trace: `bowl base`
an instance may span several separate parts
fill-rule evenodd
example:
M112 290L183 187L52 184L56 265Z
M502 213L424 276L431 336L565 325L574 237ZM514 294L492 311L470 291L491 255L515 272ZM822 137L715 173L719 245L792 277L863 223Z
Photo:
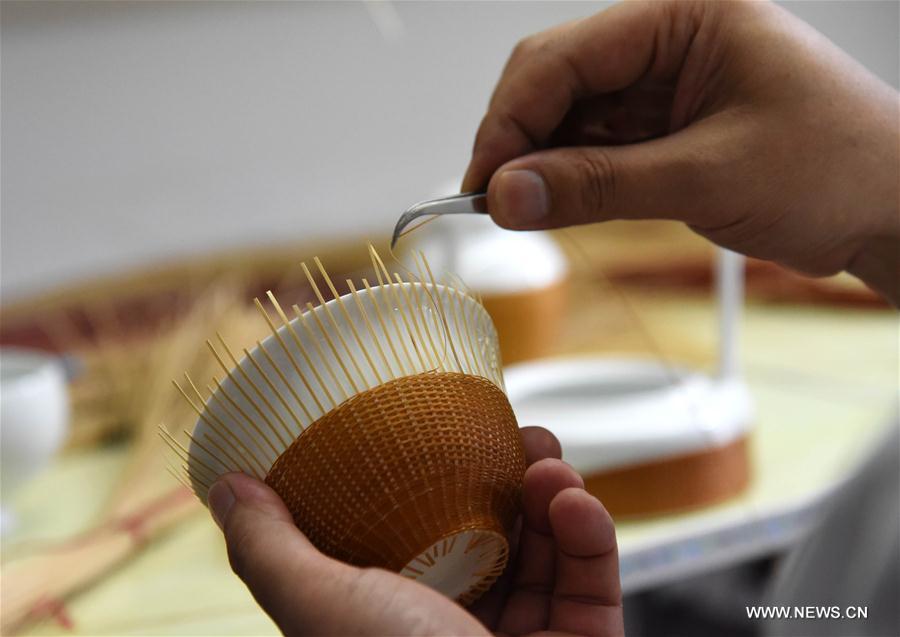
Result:
M504 570L508 559L508 542L502 534L492 530L471 528L456 532L441 539L411 560L401 569L400 574L424 584L465 605L475 600L488 589Z

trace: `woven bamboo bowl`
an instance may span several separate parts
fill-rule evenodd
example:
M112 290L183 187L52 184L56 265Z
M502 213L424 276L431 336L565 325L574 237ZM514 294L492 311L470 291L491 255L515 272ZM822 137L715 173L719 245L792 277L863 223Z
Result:
M226 375L203 390L191 379L179 386L200 414L184 455L187 479L202 501L217 476L237 470L264 480L283 498L298 526L323 553L356 565L386 568L422 582L465 604L475 599L490 586L507 565L509 534L518 511L524 458L515 418L505 394L495 328L481 303L467 292L421 278L417 283L390 276L379 259L379 285L347 283L352 292L340 296L318 261L320 272L334 298L326 301L313 276L307 272L321 302L302 309L294 305L292 319L270 293L270 309L256 302L273 333L239 360L222 339L209 345Z

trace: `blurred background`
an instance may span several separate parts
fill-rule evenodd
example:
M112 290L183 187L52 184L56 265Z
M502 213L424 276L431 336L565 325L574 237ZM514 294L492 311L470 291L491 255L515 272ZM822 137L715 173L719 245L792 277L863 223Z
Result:
M313 297L297 265L319 254L339 280L367 272L366 240L382 248L401 211L418 200L453 192L467 164L475 130L507 56L518 39L558 23L597 12L608 2L0 2L0 262L4 494L2 617L4 634L263 634L275 629L229 572L217 529L160 465L157 424L184 428L194 421L168 382L186 368L210 378L202 342L218 329L249 345L262 334L245 301L271 288L301 304ZM617 515L629 634L797 634L797 628L747 620L744 605L796 599L806 585L801 557L849 483L900 479L895 470L867 478L875 450L896 447L897 316L859 283L845 276L812 280L755 260L744 264L745 306L739 330L722 336L715 291L716 255L710 246L681 227L666 223L605 224L522 242L474 223L456 225L485 246L510 245L510 264L544 264L555 275L530 277L524 287L485 280L483 294L498 325L506 363L569 359L664 361L716 377L723 339L737 339L736 376L745 379L752 405L741 425L740 447L703 481L734 484L691 502ZM782 2L891 85L899 86L900 4L886 2ZM453 220L440 220L421 232L421 243L478 290L487 263L468 253L462 266ZM41 377L48 414L8 412L22 377ZM546 368L518 366L509 375L551 374ZM874 523L889 535L899 521L889 516ZM657 480L681 469L656 465ZM866 569L849 584L870 585ZM828 604L825 593L806 602Z
M469 3L383 3L3 2L2 292L7 300L83 277L220 248L334 236L385 234L402 210L462 177L480 117L510 50L520 38L564 21L594 13L607 4L587 2ZM895 2L827 2L785 3L890 84L898 82L897 9Z

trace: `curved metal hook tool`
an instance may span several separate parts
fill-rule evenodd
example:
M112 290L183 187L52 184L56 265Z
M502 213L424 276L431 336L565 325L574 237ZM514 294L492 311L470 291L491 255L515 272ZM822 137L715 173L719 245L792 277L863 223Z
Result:
M402 232L411 222L420 217L430 215L473 213L487 214L487 192L469 192L421 202L414 205L408 209L402 214L395 227L391 242L392 250L402 233Z

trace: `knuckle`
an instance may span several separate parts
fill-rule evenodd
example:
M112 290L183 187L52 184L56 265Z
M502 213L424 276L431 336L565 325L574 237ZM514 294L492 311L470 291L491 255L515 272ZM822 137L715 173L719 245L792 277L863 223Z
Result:
M510 58L512 60L519 60L527 57L534 52L535 46L535 36L531 35L519 40L513 49Z
M532 43L530 53L537 56L544 56L555 55L559 53L559 39L548 33L546 36Z
M608 153L600 149L593 149L589 152L583 150L579 159L575 163L578 174L580 203L585 213L591 215L601 214L612 206L615 199L617 178L615 166Z

